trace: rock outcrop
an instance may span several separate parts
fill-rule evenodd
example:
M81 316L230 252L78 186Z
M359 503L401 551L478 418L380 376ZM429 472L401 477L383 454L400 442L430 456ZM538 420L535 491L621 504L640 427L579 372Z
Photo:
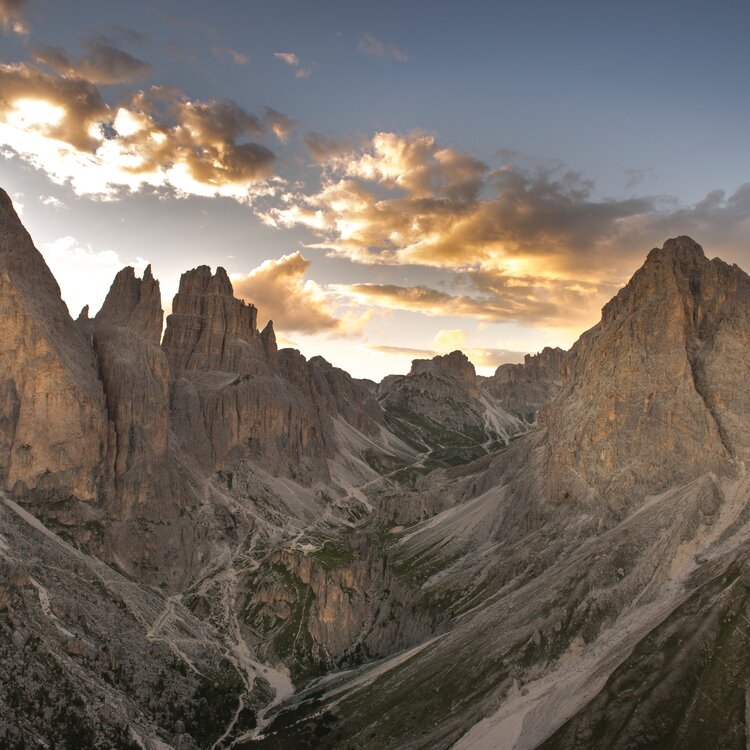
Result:
M91 330L111 426L109 445L110 460L113 467L111 501L108 511L109 518L131 519L135 516L169 517L177 512L172 503L173 488L168 457L170 371L166 356L159 347L163 317L159 284L153 277L149 265L141 279L136 278L133 267L126 267L117 274L101 309L91 322L82 324Z
M98 379L96 358L85 336L75 325L61 299L58 285L17 216L8 195L0 189L0 367L0 476L3 486L18 495L56 495L61 498L71 496L88 502L96 499L106 455L108 430L103 389Z
M159 346L162 337L163 315L159 282L153 278L150 264L145 270L142 279L136 278L133 267L126 267L117 274L102 307L95 317L97 327L117 327L126 329L153 346Z
M500 365L493 376L483 381L484 390L507 411L529 422L535 421L541 408L555 397L561 389L565 351L559 348L546 347L540 352L533 355L526 354L523 363Z
M233 297L233 288L225 270L220 266L212 276L209 266L201 266L182 274L178 293L174 298L163 341L163 347L175 375L185 371L220 371L241 374L252 374L265 369L266 358L265 351L272 338L268 332L263 343L257 330L257 308Z
M410 372L405 376L389 376L382 381L378 389L378 399L385 412L391 429L416 448L428 452L433 459L450 463L459 463L479 456L506 443L512 435L525 431L527 427L523 420L507 412L486 396L481 387L483 381L477 377L474 367L463 352L455 351L446 355L439 355L429 360L414 360Z
M549 456L548 487L551 497L592 502L605 499L614 503L694 478L710 470L723 475L750 457L750 356L750 278L740 269L717 259L707 260L700 246L686 236L668 240L662 249L652 249L643 267L603 310L601 323L582 335L566 358L563 390L542 413L541 422L546 427Z

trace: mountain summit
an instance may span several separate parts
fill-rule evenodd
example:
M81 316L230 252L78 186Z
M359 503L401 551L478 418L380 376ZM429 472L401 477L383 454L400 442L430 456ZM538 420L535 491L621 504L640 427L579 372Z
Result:
M558 399L543 412L542 423L547 429L550 459L549 483L553 496L585 500L632 497L634 492L659 490L710 470L724 475L750 459L750 370L750 276L718 259L707 260L701 247L688 237L678 237L651 251L643 267L603 309L601 322L581 337L567 356L565 385Z

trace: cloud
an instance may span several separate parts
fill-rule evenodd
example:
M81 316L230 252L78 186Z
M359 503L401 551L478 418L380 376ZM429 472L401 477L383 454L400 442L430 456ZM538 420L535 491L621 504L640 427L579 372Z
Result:
M370 317L371 313L357 315L349 311L341 316L337 316L333 306L324 290L315 281L305 278L311 262L298 252L276 259L267 260L245 276L237 275L232 276L232 282L237 295L256 305L263 320L273 319L275 328L281 331L310 334L322 332L341 336L358 335Z
M249 62L249 57L233 48L225 45L216 45L212 47L212 54L218 59L222 61L228 61L236 65L241 66Z
M39 200L41 204L54 208L59 209L68 208L65 204L57 198L53 196L47 195L49 196L39 196Z
M262 119L230 100L192 100L179 90L156 86L124 95L120 105L112 107L103 100L96 85L81 78L46 73L28 64L0 65L0 144L11 148L26 161L43 170L57 183L69 182L76 193L115 198L122 189L133 191L147 186L167 188L178 194L225 195L248 203L254 196L275 190L269 181L274 177L275 154L267 147L251 139L261 138L270 128L279 135L288 124L283 114L269 110Z
M404 286L374 283L334 284L329 287L332 292L363 305L421 313L431 316L450 317L464 317L487 322L521 322L561 327L590 323L592 311L596 312L616 290L617 286L578 281L537 277L502 275L494 271L475 271L455 275L454 279L467 285L467 294L453 294L426 286ZM443 332L445 337L452 335L456 339L456 330Z
M311 76L312 70L310 66L302 66L300 59L294 52L276 52L273 56L295 69L294 74L295 78L302 78Z
M448 352L465 347L467 341L468 335L466 331L462 329L442 329L433 337L433 344L438 351L444 352Z
M294 127L297 123L293 118L270 107L264 107L265 116L265 120L269 128L281 142L286 142Z
M59 75L73 79L81 79L93 84L108 85L133 82L150 75L153 71L150 64L112 45L105 36L84 40L83 46L88 51L85 56L76 60L71 59L62 47L41 46L33 50L34 59L39 63L45 65Z
M400 62L404 62L408 60L407 55L400 50L395 44L381 41L376 38L370 33L365 33L360 38L358 44L358 49L363 55L385 58L389 58Z
M29 33L25 13L25 7L30 0L0 0L0 28L7 32L9 31L24 36Z
M417 132L407 134L379 133L361 148L343 150L317 136L305 138L308 148L321 162L319 188L284 191L283 200L260 214L268 225L281 227L306 226L317 238L308 245L365 264L424 266L443 270L455 290L450 292L419 285L360 284L338 285L335 291L359 302L388 308L420 311L430 315L470 316L489 321L515 321L565 327L593 324L603 304L640 264L650 248L662 244L666 237L688 233L707 244L709 251L737 261L746 256L746 238L750 230L750 182L730 194L715 190L693 205L685 206L666 196L640 196L621 199L596 196L594 182L558 163L520 166L517 155L503 154L508 161L492 168L471 154L441 145L433 135Z
M273 56L292 67L297 67L300 61L297 55L291 52L276 52Z
M40 250L60 286L63 299L66 303L72 315L76 317L84 305L89 304L92 315L99 309L117 272L127 265L133 265L139 273L148 265L148 261L139 257L130 263L123 262L115 251L107 250L96 251L90 246L79 242L75 237L66 236L41 246ZM86 285L81 284L81 279L86 279Z
M310 155L316 160L322 162L326 161L343 154L350 149L351 144L347 142L340 143L332 138L327 137L315 132L308 132L303 137L303 141Z
M284 226L307 225L322 238L316 245L365 263L416 264L443 268L525 266L532 271L542 258L550 271L590 267L602 243L620 238L628 220L657 211L658 200L649 197L621 200L593 199L593 184L578 173L555 166L526 171L511 163L492 170L471 154L440 145L431 134L378 133L364 150L329 156L325 163L319 192L310 194L300 192L287 196L286 205L266 212L267 223Z

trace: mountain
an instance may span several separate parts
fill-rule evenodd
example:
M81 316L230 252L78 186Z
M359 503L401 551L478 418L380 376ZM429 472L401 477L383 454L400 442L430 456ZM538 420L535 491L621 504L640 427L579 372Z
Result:
M55 282L4 193L0 192L0 604L0 745L73 747L480 748L745 747L750 516L747 462L750 451L750 279L739 267L708 259L690 238L679 237L652 251L642 267L568 353L550 348L482 379L461 351L413 363L410 373L375 383L354 379L325 360L278 347L271 322L259 332L256 307L236 298L226 271L203 266L184 273L164 331L160 288L149 267L139 279L129 267L118 273L99 313L71 320Z

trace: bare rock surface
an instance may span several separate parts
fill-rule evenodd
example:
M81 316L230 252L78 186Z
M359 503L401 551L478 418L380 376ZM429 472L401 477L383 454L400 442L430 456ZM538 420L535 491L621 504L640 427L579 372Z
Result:
M526 355L523 363L500 365L493 376L483 381L484 388L505 410L527 421L535 421L541 408L557 395L562 385L564 361L566 352L559 348L546 347L540 352L533 355Z
M601 322L581 337L566 358L564 387L558 398L542 411L542 425L547 429L549 458L548 487L553 498L585 501L630 498L645 490L656 491L711 470L726 475L748 459L750 398L746 385L750 374L750 279L739 267L706 258L701 247L687 237L679 237L652 251L643 267L603 310Z
M103 390L97 376L96 358L84 335L77 329L60 297L59 287L17 216L8 195L0 190L0 379L0 472L5 487L19 494L36 493L59 493L88 501L95 500L107 445L107 424Z

